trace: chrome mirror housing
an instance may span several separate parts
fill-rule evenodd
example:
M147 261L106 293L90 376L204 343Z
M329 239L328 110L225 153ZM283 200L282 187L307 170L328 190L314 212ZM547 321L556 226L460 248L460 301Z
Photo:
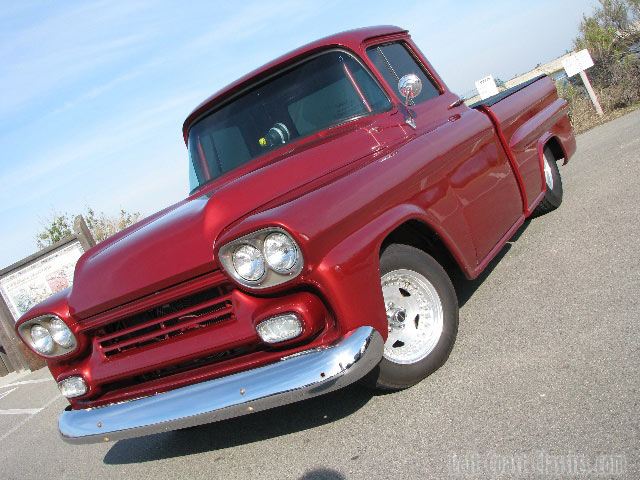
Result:
M415 74L408 74L401 77L398 82L398 89L400 93L405 100L405 105L410 105L412 99L416 98L422 91L422 83L419 77Z

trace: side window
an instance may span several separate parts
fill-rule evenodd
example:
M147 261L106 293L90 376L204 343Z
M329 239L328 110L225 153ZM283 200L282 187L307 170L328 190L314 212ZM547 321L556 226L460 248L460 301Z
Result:
M412 101L417 104L438 96L440 92L431 79L424 71L403 43L394 43L367 48L367 55L376 67L392 90L397 93L397 87L398 81L402 76L412 73L418 75L422 82L422 90L419 96Z

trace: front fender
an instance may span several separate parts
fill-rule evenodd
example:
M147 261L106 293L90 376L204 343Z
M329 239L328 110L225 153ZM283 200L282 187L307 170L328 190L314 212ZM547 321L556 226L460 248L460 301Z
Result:
M401 204L387 211L348 236L332 248L317 265L307 279L327 299L338 320L338 328L344 333L364 325L370 325L377 329L385 340L388 332L387 322L380 283L379 259L381 247L384 241L397 227L410 220L418 220L441 236L446 246L458 262L461 254L443 229L431 218L429 214L418 207L410 204Z

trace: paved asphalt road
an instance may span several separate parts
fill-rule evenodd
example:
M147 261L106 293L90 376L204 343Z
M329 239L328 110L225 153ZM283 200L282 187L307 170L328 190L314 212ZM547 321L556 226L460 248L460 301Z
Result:
M640 110L579 136L578 151L568 166L561 168L566 195L561 209L525 224L478 281L454 280L462 304L459 338L447 364L430 378L406 391L376 396L356 386L308 401L242 418L182 431L98 445L70 446L58 439L56 425L58 413L65 405L46 369L0 385L0 479L44 478L208 478L303 478L307 479L430 478L475 474L477 478L527 476L576 472L578 468L599 468L612 474L601 478L640 478L640 364L639 360L640 222ZM596 478L595 471L584 477Z

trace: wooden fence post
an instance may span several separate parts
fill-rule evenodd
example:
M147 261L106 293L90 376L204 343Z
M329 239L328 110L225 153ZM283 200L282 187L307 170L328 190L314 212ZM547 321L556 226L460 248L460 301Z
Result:
M74 220L74 231L78 238L84 250L86 251L95 246L96 244L95 240L92 235L84 219L81 215L77 215Z
M11 314L2 297L0 295L0 342L6 353L6 357L10 364L10 369L16 371L22 371L29 368L28 362L25 361L19 346L23 344L18 338L13 328L15 323Z

